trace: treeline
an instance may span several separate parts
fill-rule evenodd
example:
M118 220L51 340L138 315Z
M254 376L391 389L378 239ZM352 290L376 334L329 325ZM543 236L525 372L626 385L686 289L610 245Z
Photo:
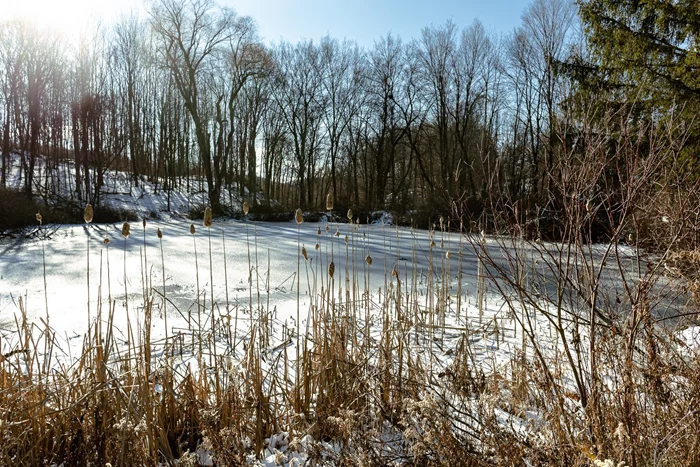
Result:
M465 26L449 22L424 28L420 37L405 41L388 33L368 49L327 36L320 40L264 45L258 37L254 20L205 0L159 0L153 3L147 19L126 17L82 40L75 50L22 22L0 23L0 130L2 134L2 187L6 185L9 150L21 150L23 190L28 194L59 192L66 180L34 177L34 167L42 154L51 168L66 160L74 161L72 198L98 203L106 169L127 170L135 187L145 177L167 192L200 182L216 212L232 204L234 194L262 204L275 200L288 208L322 209L327 192L333 194L337 206L417 212L480 213L496 199L516 211L545 213L562 193L556 193L558 163L575 145L575 135L594 120L580 109L605 105L600 93L583 93L582 64L599 64L582 29L575 6L567 0L536 0L524 11L521 25L508 35L490 34L479 21ZM586 9L604 2L582 2ZM591 67L585 74L590 79L598 69ZM262 192L264 202L250 194Z

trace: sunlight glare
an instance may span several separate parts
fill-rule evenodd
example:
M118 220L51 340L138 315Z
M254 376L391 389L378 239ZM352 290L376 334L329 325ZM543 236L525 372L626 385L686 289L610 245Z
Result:
M0 9L0 21L15 19L22 19L34 24L40 29L57 34L69 42L75 44L83 33L87 33L99 23L108 24L117 19L119 15L127 13L132 9L136 10L140 9L142 4L141 0L25 0L15 1L11 0L7 5Z

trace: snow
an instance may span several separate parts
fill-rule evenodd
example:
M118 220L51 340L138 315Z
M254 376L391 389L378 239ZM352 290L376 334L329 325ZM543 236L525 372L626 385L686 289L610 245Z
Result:
M506 239L491 237L482 239L446 232L432 232L394 226L390 212L373 212L371 225L336 224L323 217L321 222L297 225L294 221L271 223L216 218L210 229L195 221L195 235L181 213L207 202L202 189L172 192L168 213L165 192L145 180L137 188L121 173L109 172L103 200L109 207L135 211L139 218L149 218L145 224L132 222L130 238L121 237L122 223L42 226L35 237L0 239L0 355L19 348L17 327L24 324L36 332L50 327L58 338L52 362L70 365L80 353L89 330L101 325L104 332L112 309L114 334L120 343L127 344L129 322L139 339L143 338L145 296L154 302L150 334L155 359L162 358L165 337L180 334L184 342L195 338L197 330L211 328L211 316L221 323L226 317L236 322L234 342L249 341L252 325L264 315L274 333L261 354L273 356L285 349L292 360L296 354L296 333L305 334L309 316L323 288L332 288L339 304L350 300L369 312L372 339L381 340L381 304L401 287L417 304L411 330L422 338L412 351L438 369L449 368L461 339L469 339L475 365L486 374L510 375L515 354L523 350L523 332L519 320L530 319L545 357L555 357L560 349L548 315L555 316L557 311L545 299L548 287L546 267L538 262L538 254L554 246L520 244L529 270L545 278L540 284L542 297L537 306L522 302L500 284L486 281L481 305L478 299L479 276L487 274L476 253L482 248L506 271L510 266ZM304 465L309 444L320 443L325 452L333 453L339 446L303 437L299 451L290 449L289 433L279 433L269 439L262 459L250 459L251 465ZM520 417L494 406L500 421L521 431L534 430L543 419L541 414L526 410ZM217 351L236 367L243 355L242 347L218 334L216 341ZM193 345L174 365L174 371L197 371L198 359ZM688 327L677 336L690 348L700 348L700 327ZM573 322L567 323L565 333L579 332L582 349L588 346L585 329L575 331ZM634 264L636 249L622 246L621 260ZM195 453L201 465L213 465L208 452L201 450ZM611 264L604 275L615 290L615 265ZM590 254L601 256L606 253L606 245L594 245ZM331 282L328 270L332 260L336 270ZM224 193L224 198L240 203L231 193ZM398 316L392 316L391 326L399 326ZM16 176L11 183L20 186ZM162 241L155 233L162 230Z

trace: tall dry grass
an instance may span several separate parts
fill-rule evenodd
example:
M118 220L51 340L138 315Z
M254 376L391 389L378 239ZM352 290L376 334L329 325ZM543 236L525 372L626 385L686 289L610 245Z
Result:
M659 268L626 270L621 240L633 224L618 216L614 238L601 248L584 235L596 209L604 210L612 199L600 197L598 203L570 203L569 238L551 245L522 237L523 225L507 224L497 238L449 231L445 220L431 232L427 245L416 239L410 252L400 250L412 231L384 227L379 234L387 256L379 259L370 249L369 230L352 222L324 229L313 225L318 247L308 249L300 243L301 230L308 227L298 220L295 323L285 326L275 320L269 299L271 286L252 279L253 270L259 276L255 228L251 240L246 223L249 270L249 324L239 323L238 306L229 304L227 279L225 313L219 312L210 275L209 306L201 303L196 231L191 225L195 256L197 319L186 315L187 329L168 329L166 281L167 260L162 245L169 239L156 229L161 251L162 292L148 279L150 264L142 264L145 289L135 330L127 323L126 340L116 338L113 322L118 296L104 296L100 273L96 316L73 362L56 357L66 344L50 326L48 314L42 327L31 323L20 299L15 332L0 361L0 465L177 465L198 463L198 452L206 451L217 465L244 465L270 455L283 465L296 457L308 465L697 465L700 461L699 354L681 343L674 328L653 315L663 298L654 284L662 279ZM601 161L592 150L585 166L594 172L571 171L565 189L587 193ZM617 275L630 276L619 302L602 297L606 264L615 264ZM160 313L167 331L163 339L153 340L150 330ZM126 249L129 226L124 224L124 299L128 308ZM401 267L398 258L428 255L425 271L416 260ZM650 159L639 165L639 181L654 168ZM384 287L370 291L371 276L384 275ZM211 217L205 215L212 271ZM345 245L345 268L335 266L341 254ZM228 227L221 223L224 256ZM302 309L302 291L309 295L308 306ZM631 200L627 216L635 216ZM107 276L110 269L106 244Z

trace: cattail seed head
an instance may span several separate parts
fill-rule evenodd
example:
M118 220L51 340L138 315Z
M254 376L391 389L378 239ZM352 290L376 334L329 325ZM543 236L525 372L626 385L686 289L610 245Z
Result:
M318 236L321 236L321 230L319 226L317 233Z
M308 256L307 251L305 247L306 246L302 246L302 248L301 252L304 259L308 261Z
M431 239L430 246L431 249L436 247L436 243L432 240Z
M318 243L316 243L315 248L315 250L319 250L320 248L320 244Z
M212 224L212 212L210 207L206 207L204 214L203 225L208 228L210 228Z
M110 239L106 237L103 241L104 245L108 245L110 243Z
M301 224L303 221L303 213L301 209L299 207L296 211L295 215L295 219L297 224Z
M160 239L162 239L163 235L161 230L159 227L157 230L157 237Z
M451 258L451 252L448 250L446 253L446 258L449 259Z
M346 246L348 243L348 237L349 236L345 235L344 239Z
M327 194L326 203L326 210L328 211L332 211L334 207L334 201L332 192Z
M42 223L42 216L41 214L37 212L35 216L36 218L36 219L41 226Z
M196 230L195 231L195 227L194 224L191 224L190 227L190 234L194 235Z
M123 225L121 233L124 238L128 238L130 234L130 224L127 222L126 221Z
M331 261L329 265L328 272L330 277L333 278L335 270L335 265L333 261Z
M347 213L347 218L352 222L353 217L353 213L351 209L349 209Z
M84 213L84 221L87 223L91 223L93 219L93 210L92 205L88 203L85 208Z
M244 215L248 215L249 211L249 204L247 201L243 203L243 211Z
M340 236L339 229L337 229L335 233L335 237L339 237Z
M144 229L146 228L146 224L147 222L145 216L142 220L142 225Z
M365 258L367 264L370 265L372 264L373 260L371 256L370 255L366 255L368 256Z
M328 224L325 226L325 230L327 234L329 231L329 226Z

